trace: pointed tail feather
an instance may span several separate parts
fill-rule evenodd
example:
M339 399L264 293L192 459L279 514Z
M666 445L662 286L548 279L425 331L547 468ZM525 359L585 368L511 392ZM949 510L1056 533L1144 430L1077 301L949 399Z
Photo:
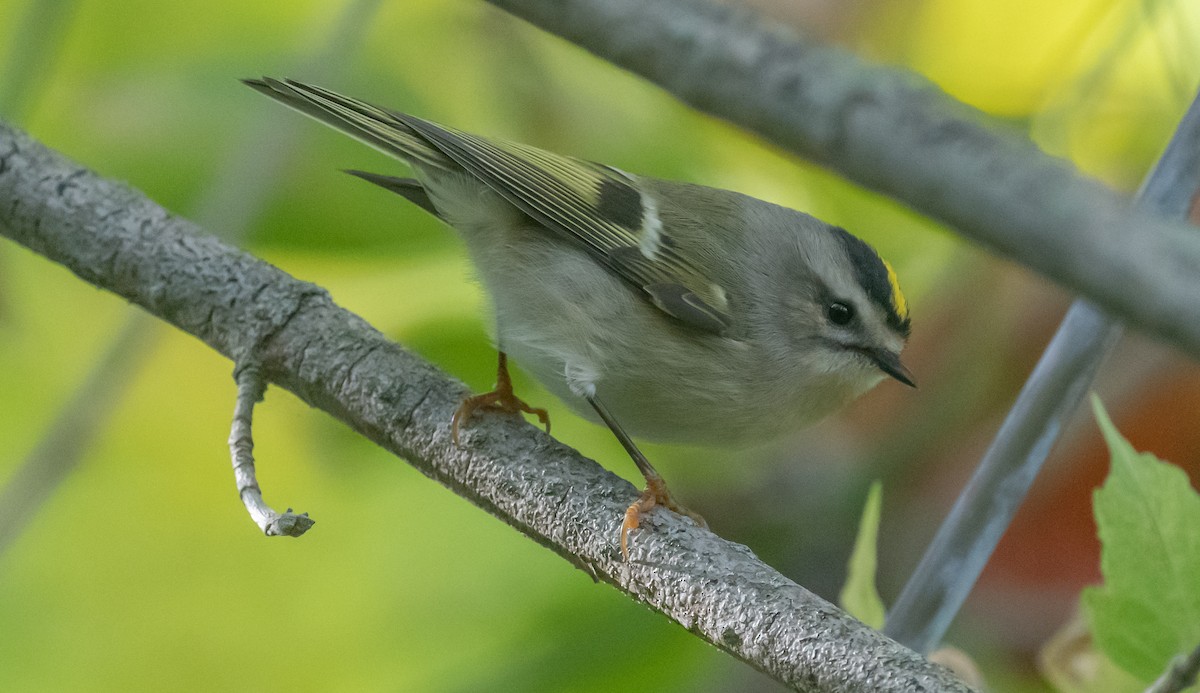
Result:
M388 154L402 159L413 165L448 170L459 170L459 167L404 122L398 114L334 92L293 80L281 80L265 77L261 79L242 79L243 83L284 104Z
M403 178L378 174L357 170L345 170L345 172L373 183L402 196L434 215L441 218L440 214L430 199L423 185L418 180L411 178Z

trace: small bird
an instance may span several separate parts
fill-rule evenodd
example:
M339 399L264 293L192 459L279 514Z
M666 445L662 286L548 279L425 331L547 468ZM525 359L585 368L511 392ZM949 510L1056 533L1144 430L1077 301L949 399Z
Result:
M410 200L451 226L461 237L495 310L499 359L496 389L464 400L452 419L453 439L477 410L533 413L550 431L547 414L515 396L506 366L509 354L575 411L610 427L646 479L646 489L626 512L618 539L626 561L629 534L656 504L704 522L675 501L662 478L634 443L632 437L691 443L758 443L801 428L840 408L888 376L914 387L913 377L899 359L911 328L908 307L892 267L861 239L806 214L731 191L657 179L515 143L481 137L295 81L266 78L243 80L248 86L411 165L415 178L348 171Z

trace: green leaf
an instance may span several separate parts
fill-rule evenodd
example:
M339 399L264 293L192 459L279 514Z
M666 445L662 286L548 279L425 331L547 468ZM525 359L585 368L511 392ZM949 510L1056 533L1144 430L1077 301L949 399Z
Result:
M1114 427L1098 398L1092 397L1096 417L1113 459L1106 483L1094 493L1094 509L1102 545L1101 564L1104 586L1086 589L1083 596L1096 644L1111 660L1146 683L1154 680L1164 671L1173 656L1195 648L1200 641L1200 498L1182 470L1149 454L1136 452Z
M882 489L880 481L875 481L870 488L860 523L859 530L849 563L847 581L839 596L842 607L853 616L876 629L883 628L885 617L885 608L875 586L878 529L880 522Z

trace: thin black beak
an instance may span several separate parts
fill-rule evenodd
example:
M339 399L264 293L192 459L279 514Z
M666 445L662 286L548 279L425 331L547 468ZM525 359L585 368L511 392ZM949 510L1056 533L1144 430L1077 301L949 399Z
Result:
M912 373L901 362L898 354L882 349L870 349L867 353L882 371L904 384L916 388Z

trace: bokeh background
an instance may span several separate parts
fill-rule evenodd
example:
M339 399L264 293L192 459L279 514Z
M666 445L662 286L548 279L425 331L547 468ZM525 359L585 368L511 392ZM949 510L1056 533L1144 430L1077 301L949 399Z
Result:
M907 356L921 389L884 384L842 415L766 449L730 451L647 446L672 487L718 531L829 599L837 596L867 485L884 480L879 589L893 600L987 443L1071 299L1051 283L958 239L951 231L740 131L679 105L661 91L477 0L205 2L126 0L5 0L0 3L0 115L90 168L127 182L296 276L329 288L335 300L476 389L490 388L495 366L485 306L453 235L405 201L338 172L343 167L401 174L403 166L286 110L237 83L237 78L267 74L313 80L343 92L472 131L515 139L641 173L731 188L815 214L863 236L897 267L913 307L914 335ZM230 363L187 335L149 321L129 327L135 309L12 243L0 242L0 482L27 499L40 484L52 490L25 523L0 513L15 531L0 546L0 690L775 691L776 684L583 574L286 392L273 388L255 414L259 472L269 502L313 513L318 525L301 540L262 538L235 497L226 441L234 394ZM1132 192L1166 141L1198 82L1200 11L1185 0L753 0L758 9L876 61L911 69L1120 190ZM1073 613L1080 587L1099 579L1089 496L1107 470L1103 446L1091 421L1082 417L1069 429L949 638L978 661L995 690L1047 690L1035 667L1037 650ZM1107 362L1097 387L1130 441L1199 474L1200 368L1168 349L1132 334ZM550 406L557 436L635 482L638 475L615 441L518 376L525 399ZM85 382L96 383L69 424L54 423ZM57 466L26 463L46 449Z

